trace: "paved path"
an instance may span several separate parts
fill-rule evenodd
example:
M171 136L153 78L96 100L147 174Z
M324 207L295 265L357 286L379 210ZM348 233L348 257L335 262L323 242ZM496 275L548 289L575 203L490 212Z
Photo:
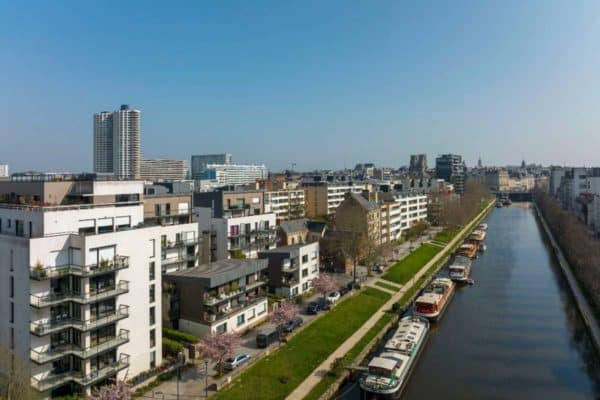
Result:
M443 250L437 254L425 265L421 269L401 290L397 292L378 310L351 336L340 346L299 385L286 399L289 400L300 400L311 391L314 386L318 384L322 377L329 371L331 366L335 359L343 357L376 323L385 313L387 310L391 309L393 304L399 301L406 292L414 285L418 282L419 278L426 274L429 269L443 257ZM471 227L471 223L464 228L447 244L446 249L454 246ZM484 214L493 205L493 201L489 206L478 215L477 218ZM376 289L385 290L375 285Z

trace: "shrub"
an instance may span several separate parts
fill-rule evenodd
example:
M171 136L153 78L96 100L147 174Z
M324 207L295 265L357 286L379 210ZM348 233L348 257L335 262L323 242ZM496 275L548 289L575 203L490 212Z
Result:
M188 343L192 344L196 343L200 340L193 335L173 329L165 327L163 327L162 331L163 337L163 341L165 337L166 338L179 343Z
M176 357L179 353L183 351L183 347L182 344L168 338L163 337L162 344L163 356L172 356Z

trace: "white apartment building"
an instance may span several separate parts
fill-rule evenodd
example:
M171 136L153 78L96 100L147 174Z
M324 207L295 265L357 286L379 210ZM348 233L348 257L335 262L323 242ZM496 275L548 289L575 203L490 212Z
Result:
M199 231L209 231L211 235L211 249L213 256L213 260L221 260L231 258L232 254L241 252L248 258L256 258L259 251L268 250L274 248L277 242L276 217L274 213L253 214L243 213L225 214L219 218L213 217L213 209L206 207L194 207L194 214L199 226Z
M122 105L119 110L112 112L103 111L94 115L94 172L101 174L113 174L118 177L129 179L139 179L141 163L140 136L140 111L132 109L127 105Z
M280 189L282 190L264 191L264 203L265 213L273 212L276 216L277 222L287 220L301 218L305 216L305 200L304 189Z
M9 177L9 165L0 163L0 178L4 178Z
M0 323L0 345L14 350L18 357L30 361L32 386L45 398L74 394L88 395L92 388L115 378L127 379L162 363L161 309L161 264L172 246L161 246L161 242L197 238L197 223L164 224L146 223L144 216L143 181L97 181L13 182L0 182L0 194L9 193L27 204L0 204L0 282L6 282L8 290L0 291L0 313L6 316Z
M407 230L412 226L420 221L427 220L427 207L428 201L426 195L395 195L393 201L381 203L381 233L382 243L394 241L400 239L403 232Z
M310 243L302 243L279 247L271 250L259 252L259 258L269 260L268 268L269 286L279 295L286 298L295 297L304 293L311 289L311 281L319 275L319 242L312 242Z
M142 159L141 162L140 175L140 179L154 182L163 181L176 181L183 180L187 177L188 171L187 160L150 159Z
M221 186L232 185L242 185L256 182L256 180L268 178L268 169L264 164L260 165L226 164L207 164L203 174L203 180L216 180L217 185Z

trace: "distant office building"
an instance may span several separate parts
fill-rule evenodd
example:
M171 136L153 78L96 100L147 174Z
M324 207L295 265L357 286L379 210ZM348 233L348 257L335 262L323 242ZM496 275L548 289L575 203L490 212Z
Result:
M141 179L152 181L166 181L183 180L186 178L188 169L186 160L151 159L144 159L141 161L140 176Z
M427 170L427 154L418 154L416 155L410 155L410 161L409 172L420 175L424 175Z
M104 174L113 174L118 177L123 178L138 179L140 175L141 160L140 143L140 111L132 109L127 105L122 105L120 109L111 113L106 111L94 114L94 172Z
M461 155L451 154L445 154L436 158L436 174L437 178L443 179L449 183L453 184L455 192L459 194L464 194L465 172L465 166Z
M9 168L8 164L4 164L0 163L0 178L4 177L8 177L9 175Z
M227 153L223 154L196 155L192 155L191 162L191 175L192 179L204 179L204 172L208 164L232 164L232 155Z
M261 179L266 179L268 176L268 171L265 165L220 164L207 164L204 174L203 179L212 180L216 181L217 185L223 186L226 185L241 185L253 183Z

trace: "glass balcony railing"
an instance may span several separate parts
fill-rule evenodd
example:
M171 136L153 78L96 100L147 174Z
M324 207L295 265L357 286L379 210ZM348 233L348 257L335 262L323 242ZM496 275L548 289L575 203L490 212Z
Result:
M43 321L33 322L30 325L30 332L37 336L41 336L56 332L66 328L75 328L84 331L92 330L99 327L129 317L129 307L125 305L121 305L119 308L113 311L105 313L87 320L83 320L76 318L67 315L59 318L55 318Z
M129 366L129 355L125 354L120 354L119 359L109 363L101 368L93 371L87 374L79 371L68 371L60 373L52 373L40 378L32 377L31 380L31 385L37 390L42 392L56 388L69 382L74 382L85 387L99 381L110 377Z
M74 355L80 358L85 359L97 354L124 344L129 342L129 331L125 329L120 329L119 334L116 336L109 337L94 345L84 348L74 344L66 344L42 351L38 351L31 349L30 354L31 360L38 364L50 362L68 355Z
M39 265L31 268L30 271L30 279L42 280L69 275L83 276L86 277L97 275L102 273L114 271L127 268L129 267L129 257L125 256L116 256L111 260L103 260L99 263L85 266L72 264L68 264L59 266L53 266L47 267Z
M30 294L30 306L37 308L41 308L56 305L64 302L71 301L83 304L93 303L99 301L126 293L129 291L129 281L120 280L116 285L99 289L92 290L86 293L81 293L68 290L49 294L39 295Z

